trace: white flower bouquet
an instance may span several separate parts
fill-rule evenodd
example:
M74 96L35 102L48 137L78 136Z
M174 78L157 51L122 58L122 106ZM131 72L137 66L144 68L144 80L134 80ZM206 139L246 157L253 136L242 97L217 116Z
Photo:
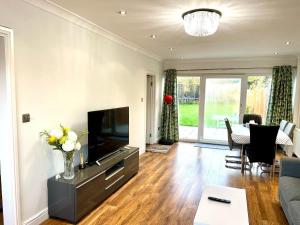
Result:
M75 151L79 151L81 148L80 138L85 135L86 135L86 132L82 132L79 137L74 131L73 131L68 128L61 125L60 124L60 128L53 129L49 131L46 131L40 132L40 135L45 138L49 145L53 147L53 150L58 150L62 152L63 154L65 164L64 177L66 179L72 179L74 176L74 171L73 160Z

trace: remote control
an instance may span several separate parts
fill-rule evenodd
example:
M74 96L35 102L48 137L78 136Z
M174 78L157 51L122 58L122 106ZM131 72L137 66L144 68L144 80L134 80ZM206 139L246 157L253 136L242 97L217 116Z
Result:
M223 203L229 204L232 202L230 200L218 198L209 196L208 199L214 201L220 202Z

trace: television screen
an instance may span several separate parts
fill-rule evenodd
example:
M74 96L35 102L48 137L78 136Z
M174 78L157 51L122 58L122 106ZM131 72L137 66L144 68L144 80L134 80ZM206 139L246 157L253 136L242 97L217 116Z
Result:
M125 107L121 108L118 108L98 111L88 112L88 163L90 164L111 154L123 147L129 144L129 107Z

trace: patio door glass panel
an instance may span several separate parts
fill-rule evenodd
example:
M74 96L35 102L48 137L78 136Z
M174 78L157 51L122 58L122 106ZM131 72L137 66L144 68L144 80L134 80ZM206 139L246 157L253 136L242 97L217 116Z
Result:
M228 118L231 124L238 124L239 120L241 100L241 90L242 78L205 78L205 94L203 134L203 140L211 140L215 142L222 142L227 141L227 132L226 127L224 122L224 118Z
M179 140L198 140L198 135L199 113L199 95L200 81L200 77L190 77L192 76L186 77L177 77L178 93L178 103L179 125Z
M263 124L265 123L270 93L272 77L270 76L248 76L247 85L247 92L246 109L246 113L251 113L258 114L262 116Z

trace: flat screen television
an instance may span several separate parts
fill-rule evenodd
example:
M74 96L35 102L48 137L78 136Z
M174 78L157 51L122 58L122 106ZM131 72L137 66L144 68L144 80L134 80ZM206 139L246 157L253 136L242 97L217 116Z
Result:
M121 148L129 144L129 107L122 107L124 108L119 108L88 112L88 163L91 164L98 160L100 160L112 154L117 151Z

